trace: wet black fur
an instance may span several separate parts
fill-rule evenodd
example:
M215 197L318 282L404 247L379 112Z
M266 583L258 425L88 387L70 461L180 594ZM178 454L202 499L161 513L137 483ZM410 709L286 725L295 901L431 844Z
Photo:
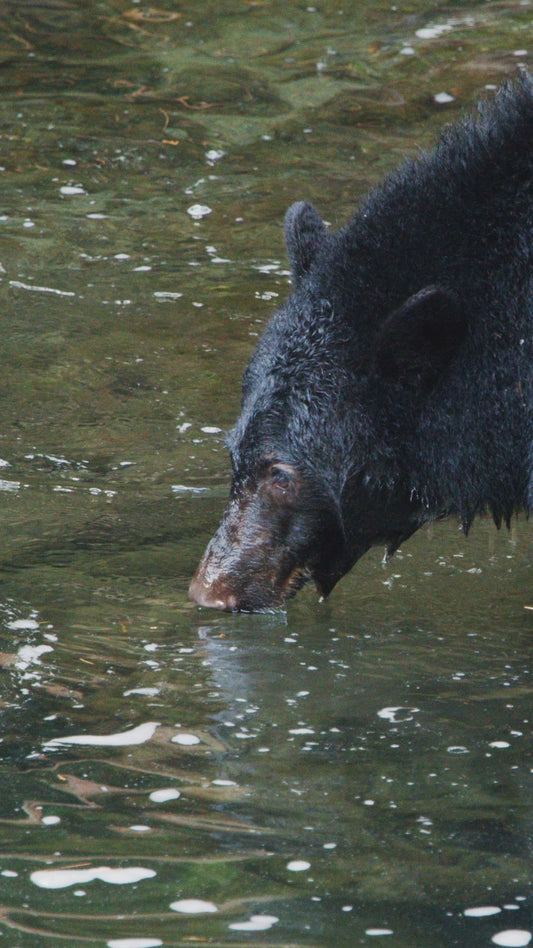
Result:
M527 504L531 464L533 343L532 284L533 230L533 92L530 78L523 74L478 108L480 114L446 130L435 150L405 164L368 197L351 222L337 234L328 234L314 209L298 204L288 215L288 242L295 278L294 294L273 318L244 377L242 417L232 441L240 463L246 467L258 451L282 446L292 462L311 469L338 498L356 471L363 466L373 482L391 489L402 481L423 502L427 519L455 511L467 523L488 506L498 523ZM398 326L389 342L382 337L392 313L429 287L435 287L440 320L445 328L449 318L451 339L424 354L427 379L408 379L408 365L417 361L417 342ZM382 364L387 344L405 364L403 375Z
M337 233L328 233L316 209L303 202L292 206L286 217L286 239L293 272L293 293L272 319L243 378L242 414L228 440L234 468L233 494L238 496L240 485L256 483L262 458L269 456L295 466L308 480L319 520L321 507L338 526L332 531L343 550L322 550L322 564L329 554L337 580L370 545L384 542L393 548L425 521L455 513L467 528L477 514L489 509L498 525L531 504L533 357L533 87L525 72L479 106L478 113L445 130L436 148L403 165L370 194L350 222Z

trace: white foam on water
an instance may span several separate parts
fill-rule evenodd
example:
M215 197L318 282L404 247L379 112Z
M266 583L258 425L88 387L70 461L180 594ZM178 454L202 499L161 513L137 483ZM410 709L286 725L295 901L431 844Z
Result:
M30 618L26 619L18 619L7 623L7 628L15 631L20 630L37 630L39 627L39 623L33 619Z
M280 266L280 262L278 261L274 263L261 265L256 265L252 267L259 272L267 275L274 272L279 272Z
M195 220L199 220L213 212L212 210L208 205L194 204L187 209L187 212L191 218Z
M200 738L193 734L187 733L180 733L171 738L171 742L179 744L185 746L190 746L195 745L200 743Z
M500 907L492 906L480 906L466 909L463 914L467 917L486 917L498 914L502 911Z
M166 789L162 789L153 791L149 794L149 799L153 802L158 803L162 803L167 802L171 800L178 799L181 795L179 791L175 789L170 788Z
M75 293L71 291L66 291L54 288L44 286L40 286L32 284L27 284L20 281L10 280L9 285L15 288L36 292L49 293L66 297L74 297Z
M231 930L239 931L256 932L268 930L279 921L278 917L270 915L252 915L247 922L233 923L228 926Z
M377 712L377 716L392 723L401 723L413 720L413 716L421 710L415 707L409 707L397 706L395 707L386 707Z
M147 687L143 688L131 689L123 693L125 697L133 695L140 695L150 697L155 697L161 693L161 689L154 687Z
M198 899L185 899L183 900L179 900L170 904L170 909L183 914L191 914L214 913L218 912L218 909L214 903Z
M92 735L88 734L78 735L70 735L66 737L59 738L55 738L45 743L43 746L50 749L58 746L67 745L114 746L130 746L144 743L151 739L156 729L159 725L159 722L147 722L127 731L108 735Z
M155 938L129 938L113 939L106 942L107 948L160 948L163 944L162 940Z
M35 646L29 645L24 645L17 651L17 660L15 664L18 669L23 670L27 669L30 664L40 664L40 658L43 654L48 653L53 651L52 646L46 645Z
M60 889L69 887L73 885L85 884L97 880L114 885L133 884L148 878L153 878L157 873L153 870L142 867L116 868L102 866L80 869L50 869L34 871L30 876L31 881L40 888L47 889Z
M494 935L491 940L496 945L501 946L501 948L525 948L525 946L529 945L532 937L532 933L526 930L516 929L517 930L509 929L500 932Z
M295 872L299 872L308 870L311 866L310 862L303 860L293 860L288 863L286 867L288 871Z
M21 487L21 482L17 481L8 480L0 479L0 491L6 491L6 492L19 490Z
M416 36L422 39L431 39L438 38L441 34L452 30L452 26L448 24L441 24L433 26L419 29L415 33Z
M226 153L224 151L215 149L211 149L206 152L205 156L209 164L213 164L218 161L224 157Z

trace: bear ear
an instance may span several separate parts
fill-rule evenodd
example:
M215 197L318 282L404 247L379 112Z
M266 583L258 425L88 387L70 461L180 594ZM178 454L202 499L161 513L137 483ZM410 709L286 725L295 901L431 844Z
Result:
M319 250L328 236L326 227L318 211L309 203L303 201L293 204L288 210L285 217L285 238L292 271L293 284L297 286L299 282L309 271Z
M436 286L428 286L408 299L402 306L387 317L381 327L376 342L375 361L381 376L411 388L428 392L452 361L466 336L467 320L464 311L455 297L449 290Z

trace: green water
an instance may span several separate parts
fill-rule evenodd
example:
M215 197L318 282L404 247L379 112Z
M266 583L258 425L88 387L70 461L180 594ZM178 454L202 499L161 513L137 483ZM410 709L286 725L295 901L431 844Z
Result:
M224 505L229 480L223 433L238 411L240 375L268 315L289 290L281 222L292 200L312 199L334 227L343 223L363 193L403 157L432 142L437 129L532 55L533 4L527 3L403 3L171 2L0 0L0 309L1 707L0 778L0 942L15 948L273 945L277 946L435 948L524 944L532 931L531 611L530 528L524 520L500 535L489 522L478 522L466 541L452 521L421 532L384 568L380 550L365 559L322 606L309 589L278 616L226 616L199 609L186 599L187 584ZM210 210L197 219L194 204Z

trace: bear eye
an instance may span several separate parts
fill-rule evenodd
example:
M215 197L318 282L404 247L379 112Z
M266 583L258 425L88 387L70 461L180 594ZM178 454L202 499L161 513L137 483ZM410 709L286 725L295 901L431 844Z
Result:
M285 464L272 464L269 470L270 478L273 485L279 490L285 493L295 488L296 482L295 472L293 468Z

